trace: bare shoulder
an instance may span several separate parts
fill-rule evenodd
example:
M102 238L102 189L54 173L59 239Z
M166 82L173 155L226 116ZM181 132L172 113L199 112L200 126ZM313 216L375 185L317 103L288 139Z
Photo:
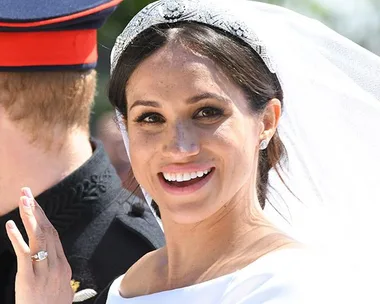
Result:
M156 286L156 282L159 282L163 275L165 271L167 258L166 257L166 248L164 247L148 253L138 260L125 274L122 280L120 287L120 294L125 298L130 298L148 294L152 292L152 289Z

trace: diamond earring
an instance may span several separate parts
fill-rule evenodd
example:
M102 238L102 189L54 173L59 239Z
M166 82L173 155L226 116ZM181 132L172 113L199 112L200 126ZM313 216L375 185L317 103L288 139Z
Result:
M266 139L264 139L260 142L259 149L261 150L265 150L267 147L269 143L270 142Z

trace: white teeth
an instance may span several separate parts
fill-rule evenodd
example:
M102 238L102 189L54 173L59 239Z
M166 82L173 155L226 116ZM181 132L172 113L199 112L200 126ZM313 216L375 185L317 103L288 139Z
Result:
M175 180L179 182L182 182L183 180L183 174L178 173L180 174L178 174L177 172Z
M211 171L211 167L210 169L203 171L192 172L180 173L168 173L164 172L163 175L165 179L165 180L170 181L182 182L183 181L188 181L192 179L194 179L198 177L201 177L207 174Z

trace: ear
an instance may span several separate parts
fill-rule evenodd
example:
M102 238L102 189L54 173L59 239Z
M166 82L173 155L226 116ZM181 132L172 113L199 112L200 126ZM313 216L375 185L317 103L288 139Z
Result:
M275 98L270 100L262 115L262 131L260 135L260 140L266 140L269 142L270 140L273 136L276 131L281 115L281 102L277 99Z

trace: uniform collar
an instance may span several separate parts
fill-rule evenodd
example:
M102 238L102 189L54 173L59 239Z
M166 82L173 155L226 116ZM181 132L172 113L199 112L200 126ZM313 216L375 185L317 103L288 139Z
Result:
M106 204L112 202L113 198L118 195L119 190L121 186L121 182L107 155L101 142L92 139L93 155L83 165L56 185L37 196L36 199L45 212L49 219L56 228L60 236L79 220L93 217L95 213L101 213L106 206L103 204L95 204L100 201ZM17 208L11 212L1 217L0 218L0 253L7 249L12 248L5 231L5 223L9 220L13 220L19 228L25 239L27 239L25 231ZM84 216L90 212L92 216Z

